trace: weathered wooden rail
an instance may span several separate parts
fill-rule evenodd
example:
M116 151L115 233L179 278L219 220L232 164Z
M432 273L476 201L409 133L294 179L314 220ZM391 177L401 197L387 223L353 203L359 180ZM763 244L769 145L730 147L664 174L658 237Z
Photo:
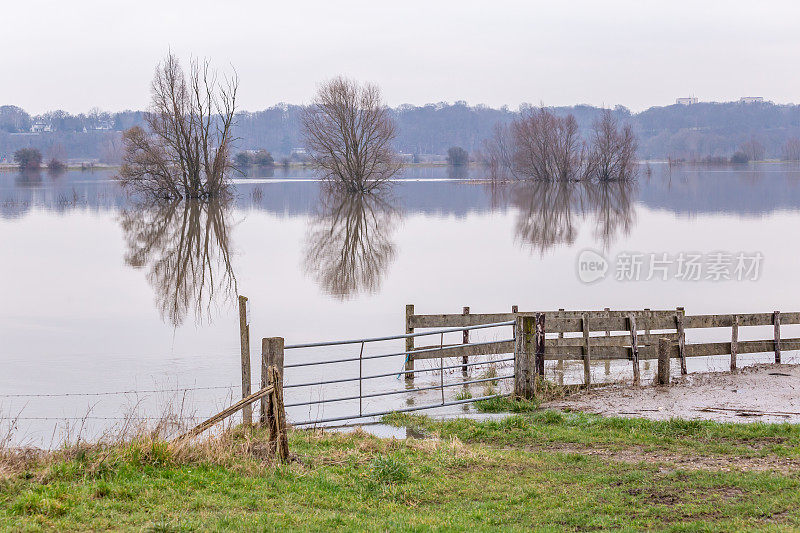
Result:
M514 341L445 345L440 350L430 349L418 355L420 348L414 346L413 338L407 340L408 357L406 363L407 377L413 376L415 359L443 357L461 357L465 365L470 356L515 353L515 373L523 382L532 383L527 373L543 376L545 360L578 360L584 362L584 383L591 386L591 361L629 360L632 364L634 383L640 382L639 360L658 359L658 344L660 339L667 340L667 357L680 359L681 373L686 374L686 359L692 357L730 355L730 368L736 370L738 354L774 352L775 363L781 363L781 349L800 349L800 338L781 338L781 325L800 324L800 313L795 312L689 315L680 307L673 310L645 310L557 311L519 312L515 305L510 313L470 313L467 306L462 314L415 314L413 304L406 307L406 333L412 333L423 328L462 327L512 320L516 321ZM707 328L731 328L731 342L686 343L686 331ZM743 341L738 340L740 327L773 326L773 338ZM527 394L527 387L519 383L514 389ZM530 361L526 354L534 354Z

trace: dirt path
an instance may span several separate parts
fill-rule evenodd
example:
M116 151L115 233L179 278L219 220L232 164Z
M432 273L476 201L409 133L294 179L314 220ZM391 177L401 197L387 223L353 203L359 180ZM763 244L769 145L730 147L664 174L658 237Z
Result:
M762 365L748 367L735 372L691 374L674 379L671 387L644 386L636 389L630 385L613 385L544 404L546 408L579 410L609 416L635 417L662 420L673 418L696 419L730 422L783 422L800 423L800 365Z

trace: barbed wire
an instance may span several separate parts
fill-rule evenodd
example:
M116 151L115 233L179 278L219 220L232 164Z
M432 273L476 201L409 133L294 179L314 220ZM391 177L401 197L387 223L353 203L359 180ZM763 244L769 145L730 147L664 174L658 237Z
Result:
M118 391L90 392L38 393L0 394L0 398L28 398L51 397L89 397L154 393L171 392L185 392L199 390L230 390L238 387L241 385L227 385L225 386L187 387L168 389L145 389Z
M183 416L177 417L173 416L163 417L154 416L146 417L131 417L117 416L113 417L95 416L75 416L53 417L46 417L0 416L0 420L18 420L33 421L31 420L42 421L91 420L109 420L130 421L153 420L163 421L180 420L200 420L204 418L197 416Z

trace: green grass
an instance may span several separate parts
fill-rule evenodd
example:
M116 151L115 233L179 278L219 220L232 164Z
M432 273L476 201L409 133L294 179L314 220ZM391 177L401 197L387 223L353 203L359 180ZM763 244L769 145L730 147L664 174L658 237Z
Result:
M476 401L474 405L478 411L488 413L504 413L508 412L513 413L532 412L538 409L539 402L534 400L527 400L519 398L513 398L509 396L499 396L497 397Z
M503 446L544 446L557 443L607 447L611 449L634 446L643 450L647 449L712 454L733 454L749 457L769 456L786 457L800 457L800 426L789 424L772 424L754 423L742 424L676 419L665 421L653 421L644 419L605 417L577 412L565 412L545 410L510 416L500 421L488 421L477 424L467 418L435 421L424 416L401 413L383 417L388 424L407 426L430 432L434 431L443 438L457 438L465 442L477 442Z
M669 530L673 531L792 530L800 528L800 477L790 470L757 472L737 468L737 460L751 458L778 462L800 456L800 432L795 426L755 424L738 425L680 421L654 422L545 411L515 415L498 422L437 421L418 415L391 415L386 422L418 427L436 439L383 440L362 433L346 434L291 431L290 447L300 460L289 465L275 465L264 452L263 435L233 432L222 445L210 444L200 451L182 450L161 442L143 441L106 448L98 447L38 460L0 463L0 530L76 530L99 529L168 531L211 530L482 530ZM634 451L656 461L623 460L585 453L594 449ZM676 462L677 454L685 458L724 459L725 468L694 469L692 461Z

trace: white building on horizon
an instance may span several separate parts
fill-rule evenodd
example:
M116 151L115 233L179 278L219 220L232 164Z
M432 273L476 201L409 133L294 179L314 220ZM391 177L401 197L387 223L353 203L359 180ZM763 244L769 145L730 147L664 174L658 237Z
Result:
M698 99L697 97L684 97L680 98L676 98L676 104L683 105L688 105L697 104L699 100Z
M742 97L739 99L739 103L743 103L747 104L752 103L760 103L764 102L764 97L756 96L745 96L747 97Z

